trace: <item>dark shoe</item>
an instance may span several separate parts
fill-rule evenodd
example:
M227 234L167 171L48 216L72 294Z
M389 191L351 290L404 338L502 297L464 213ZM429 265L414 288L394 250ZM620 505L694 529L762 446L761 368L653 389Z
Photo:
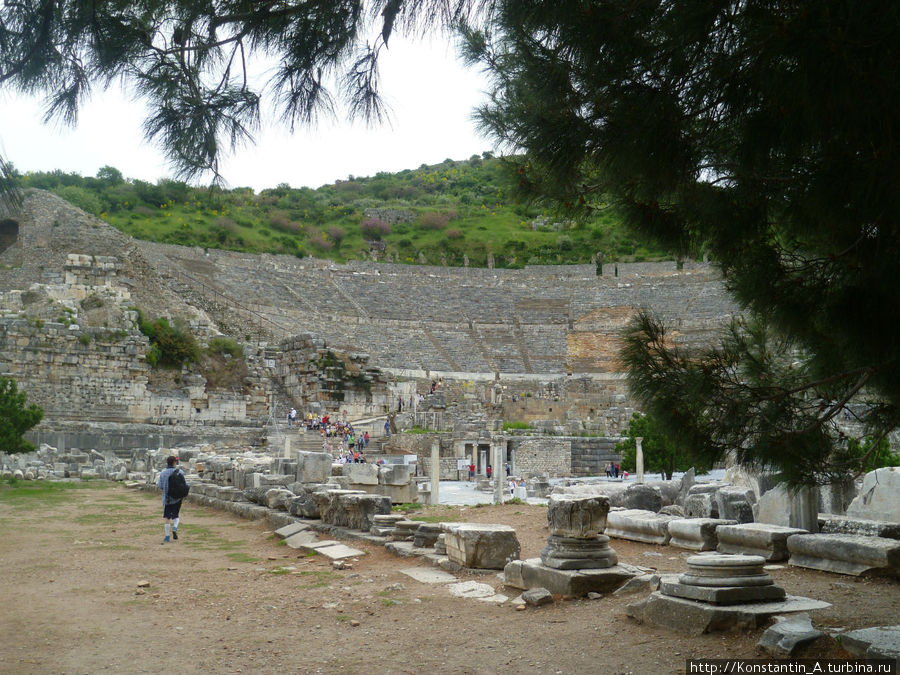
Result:
M162 540L161 544L169 543L170 539L170 537L169 536L165 536L163 542Z
M173 529L171 535L173 540L178 540L178 538L177 529Z

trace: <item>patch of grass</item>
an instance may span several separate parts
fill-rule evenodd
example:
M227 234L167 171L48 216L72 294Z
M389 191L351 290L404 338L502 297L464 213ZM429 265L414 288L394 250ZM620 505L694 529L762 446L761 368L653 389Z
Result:
M255 557L243 552L230 552L225 555L234 562L251 563L259 562L260 558Z
M339 622L347 622L351 620L351 617L348 615L338 615L335 619Z
M160 516L145 514L120 514L98 513L85 513L74 518L75 522L86 525L99 524L122 524L150 520L157 520Z
M392 506L392 511L402 512L420 510L424 508L424 505L416 503L404 503Z
M390 598L384 598L381 600L381 604L386 607L396 606L402 604L399 600L394 599Z
M303 585L299 586L298 589L303 590L312 590L329 587L329 583L326 581L316 583Z
M277 546L287 546L287 544L286 540L281 540L276 543Z
M89 481L85 480L65 481L18 481L12 478L0 486L0 502L16 508L39 508L57 505L68 500L70 491L80 489L103 490L114 488L116 484L110 481Z
M419 515L411 516L410 519L419 522L436 523L443 522L458 521L461 516L455 515L434 516L428 515Z
M286 567L278 567L267 571L271 574L276 575L284 575L289 574L294 570L291 570Z
M329 577L335 574L330 570L303 570L296 572L297 575L304 576Z

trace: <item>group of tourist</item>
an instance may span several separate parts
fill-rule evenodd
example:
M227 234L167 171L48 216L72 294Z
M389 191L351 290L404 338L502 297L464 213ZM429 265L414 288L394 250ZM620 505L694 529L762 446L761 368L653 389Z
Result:
M612 462L607 462L605 469L606 477L615 478L619 478L621 474L620 473L620 465Z

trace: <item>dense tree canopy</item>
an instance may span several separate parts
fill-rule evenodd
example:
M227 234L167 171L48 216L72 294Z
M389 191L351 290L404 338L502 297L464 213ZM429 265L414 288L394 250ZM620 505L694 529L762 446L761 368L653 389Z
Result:
M616 452L621 453L621 467L629 471L636 471L636 438L641 437L645 471L659 473L667 480L671 480L674 471L685 471L693 467L700 473L708 471L710 466L694 457L688 448L680 446L653 415L634 413L627 427L623 434L626 438L615 446Z
M751 321L733 326L720 347L703 354L681 352L659 323L643 315L633 327L626 356L634 392L655 416L712 459L732 447L743 461L778 471L791 483L816 481L863 467L849 456L837 422L855 415L875 440L900 424L900 342L895 311L900 305L898 215L900 208L900 107L900 5L886 0L864 3L830 0L815 2L553 2L511 0L501 3L490 31L469 30L470 57L487 65L496 81L492 102L481 111L482 124L510 146L528 151L520 171L524 188L589 209L601 194L613 194L634 227L679 252L707 253L720 264L729 287Z
M377 119L382 111L377 92L377 57L396 27L411 31L462 28L468 57L491 72L495 85L490 103L479 114L485 128L509 148L527 153L519 169L521 188L574 209L600 209L610 195L636 229L678 253L707 254L717 261L751 324L735 325L721 346L702 355L680 353L659 324L643 316L630 336L627 359L636 393L660 420L713 456L730 444L744 461L779 470L793 483L819 480L823 470L852 470L837 424L842 415L856 415L875 444L900 422L900 342L894 310L900 305L900 241L898 237L900 5L892 0L792 2L637 0L465 0L279 1L213 0L73 1L21 0L0 9L0 86L47 93L49 114L72 120L89 88L123 78L152 104L145 131L164 145L183 177L214 173L222 149L249 137L259 118L260 89L244 70L250 53L263 54L279 63L270 88L288 124L309 122L344 95L351 112Z

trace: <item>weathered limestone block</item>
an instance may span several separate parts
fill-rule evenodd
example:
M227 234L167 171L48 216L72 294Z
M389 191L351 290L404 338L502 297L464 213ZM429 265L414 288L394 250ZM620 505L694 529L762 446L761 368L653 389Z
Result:
M291 491L284 488L271 488L265 493L264 502L268 508L283 510L287 510L291 501L295 496Z
M621 505L627 509L646 510L654 512L658 512L663 504L659 489L645 484L632 484L627 487L623 493Z
M732 519L742 523L754 522L753 505L756 501L755 495L752 489L740 487L723 487L715 493L719 517L725 519Z
M298 451L296 478L297 482L308 483L326 483L331 475L332 457L330 453L318 452Z
M791 535L802 534L808 534L805 530L761 523L745 523L733 525L722 525L717 530L718 543L717 551L724 553L761 555L769 562L783 561L789 557L786 541Z
M341 503L341 497L348 495L360 495L365 493L359 491L337 490L333 489L314 493L314 498L319 502L321 518L323 522L331 524L337 524L343 521L344 517L344 507ZM319 500L319 495L325 494L325 499L324 506Z
M817 489L813 488L804 488L792 494L784 485L775 485L759 497L755 521L759 522L803 529L809 532L815 532L817 528L818 505L819 497Z
M374 515L386 515L390 513L391 506L389 498L383 496L360 493L339 495L338 500L338 509L335 513L333 521L326 521L337 525L359 530L367 531L372 527Z
M547 588L552 594L579 597L592 593L605 593L615 590L639 573L637 568L620 564L601 569L560 570L542 565L541 558L511 561L504 567L503 578L506 585L520 589Z
M242 491L230 486L226 486L222 487L218 487L215 496L224 501L245 501L246 499ZM194 486L193 483L191 489L194 490Z
M415 531L413 542L413 546L417 548L427 548L434 547L435 543L442 532L442 523L421 523Z
M264 503L266 493L273 488L267 487L248 487L242 491L245 498L252 503Z
M451 561L468 568L485 569L502 569L509 561L518 559L520 552L520 545L513 527L505 525L466 523L442 523L447 554Z
M820 532L827 534L851 534L882 537L892 539L900 539L900 523L850 518L843 516L823 515L819 519Z
M380 467L378 471L378 482L383 485L396 486L403 486L410 483L413 466L405 464L385 464Z
M678 480L667 480L649 481L645 484L654 490L661 497L661 506L660 508L677 504L682 483L680 479Z
M606 534L612 537L627 539L647 543L665 545L669 540L668 523L674 520L678 520L678 516L668 516L645 510L626 510L611 510L607 519Z
M766 624L773 615L827 609L831 604L807 598L791 596L780 602L763 602L724 606L664 595L660 590L644 599L626 606L626 614L640 622L680 632L696 635L712 632L737 632L754 630Z
M544 605L553 603L553 595L548 589L540 587L542 588L534 588L526 591L522 594L522 598L526 605L535 607L539 607Z
M825 534L798 534L788 537L787 544L790 554L789 564L797 566L850 575L876 574L900 577L900 541L886 538L857 535Z
M378 485L378 481L379 468L376 464L360 463L342 464L342 475L350 478L350 483L360 485Z
M791 657L797 649L825 635L824 633L814 628L809 615L805 613L788 616L775 616L776 623L766 630L757 644L772 656Z
M877 520L900 523L900 467L883 467L866 474L858 496L853 499L847 510L847 515L854 518Z
M718 505L715 499L715 494L707 492L688 494L684 503L684 511L686 516L690 518L719 518Z
M702 518L686 518L669 522L668 529L670 536L669 545L696 551L715 551L718 544L717 528L722 525L734 525L738 523L733 520Z
M609 498L604 496L580 497L566 495L554 496L549 499L547 515L550 534L561 537L584 538L592 538L603 532L606 527L609 510Z
M377 486L377 493L389 497L393 504L415 503L418 498L418 492L416 483L412 482L405 485L392 485L384 484Z
M893 659L900 667L900 625L893 625L860 629L841 634L838 639L842 647L856 657L870 659Z
M295 491L296 496L291 500L287 511L292 515L305 518L320 518L319 502L315 499L315 493L324 491L330 489L336 489L332 484L291 484L295 486L300 485L301 487Z

